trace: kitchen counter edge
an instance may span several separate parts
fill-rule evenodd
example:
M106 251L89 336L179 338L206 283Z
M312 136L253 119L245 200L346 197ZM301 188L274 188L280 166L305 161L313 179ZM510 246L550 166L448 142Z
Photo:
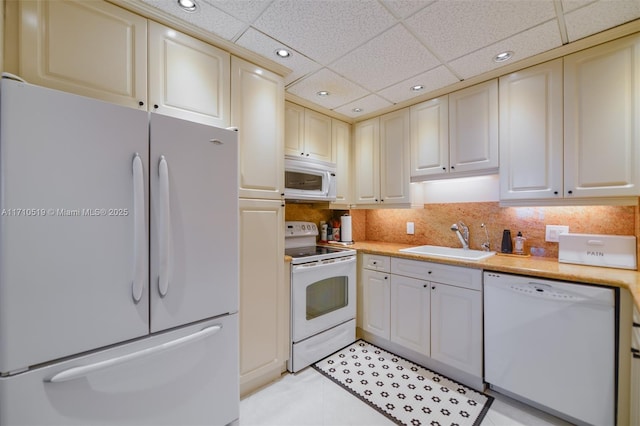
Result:
M366 253L404 258L480 269L488 271L509 273L574 282L624 288L630 292L638 309L640 309L640 272L633 270L629 270L561 263L555 259L539 257L530 257L504 256L496 255L480 261L470 261L407 253L398 250L411 247L415 245L369 241L355 243L347 247L357 250L360 253Z

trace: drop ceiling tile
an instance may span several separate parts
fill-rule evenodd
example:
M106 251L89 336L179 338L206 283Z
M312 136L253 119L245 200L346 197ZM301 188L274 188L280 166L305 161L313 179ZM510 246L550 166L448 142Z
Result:
M363 88L331 71L331 70L324 68L317 72L293 84L287 88L288 92L308 100L329 109L333 109L337 107L348 103L365 96L369 93ZM324 97L317 96L316 93L322 90L329 91L330 96Z
M378 92L378 94L394 103L398 103L439 89L455 83L459 81L455 75L448 69L444 66L440 66L436 68L406 80L402 82ZM416 85L423 85L425 89L418 92L411 91L410 88Z
M356 81L368 90L375 91L390 86L438 65L439 61L416 39L402 25L398 24L337 61L328 67L349 79Z
M454 59L502 40L540 24L556 17L553 0L492 1L477 1L461 0L437 2L423 9L405 21L418 37L435 53L441 58L446 61Z
M392 12L397 17L402 19L407 17L413 14L432 3L433 3L433 0L429 1L425 0L383 0L383 2Z
M569 41L572 42L615 26L631 21L640 17L640 1L636 0L617 0L615 1L600 1L581 8L569 13L565 14L565 20Z
M239 45L292 69L292 72L285 77L285 86L300 78L321 68L321 65L314 62L297 52L271 38L252 28L250 28L235 42ZM288 58L280 58L273 53L278 49L284 47L291 51L292 55Z
M493 57L500 52L511 51L515 52L514 56L507 64L544 52L562 45L561 38L557 22L553 20L517 35L508 39L479 50L449 63L449 65L454 71L465 79L472 77L497 68L505 64L501 64L493 62Z
M262 0L244 0L240 1L236 0L202 0L213 6L246 23L252 23L264 10L270 2Z
M566 13L595 2L598 0L562 0L561 3L563 12Z
M378 1L328 1L306 0L275 0L254 23L254 27L293 48L316 62L326 65L395 24L395 19Z
M366 114L391 106L393 104L375 94L372 94L335 109L335 111L351 118L357 118ZM354 112L353 108L361 108L362 112Z
M244 23L222 11L206 3L202 2L198 3L198 11L194 13L187 12L183 10L178 6L176 1L156 0L141 0L146 3L171 14L204 30L211 32L227 40L231 40L241 31L247 26Z

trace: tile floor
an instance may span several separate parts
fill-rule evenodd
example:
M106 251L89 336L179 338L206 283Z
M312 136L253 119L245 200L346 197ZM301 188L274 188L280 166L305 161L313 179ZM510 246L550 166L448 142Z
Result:
M316 426L321 425L332 426L355 425L378 426L393 425L394 423L342 388L311 368L307 368L296 374L285 374L277 381L242 399L240 405L240 426ZM495 399L489 411L482 422L483 426L562 426L570 424L561 420L494 393Z

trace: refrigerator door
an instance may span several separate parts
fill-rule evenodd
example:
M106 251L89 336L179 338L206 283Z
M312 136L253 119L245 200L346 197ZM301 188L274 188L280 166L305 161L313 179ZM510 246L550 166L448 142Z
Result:
M13 372L33 365L134 338L148 333L148 260L147 236L148 212L148 113L10 80L2 79L0 88L0 373Z
M151 118L150 142L151 218L151 331L153 332L238 310L238 221L237 132L213 127L152 113Z
M225 425L239 417L237 314L235 314L164 333L85 356L40 368L8 378L0 378L0 425Z

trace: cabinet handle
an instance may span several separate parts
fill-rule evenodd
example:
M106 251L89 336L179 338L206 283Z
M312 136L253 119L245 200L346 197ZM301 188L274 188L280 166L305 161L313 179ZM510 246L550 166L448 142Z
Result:
M454 168L455 170L455 166L451 166L452 171Z
M139 106L144 106L144 102L143 101L139 101L138 105L139 103Z
M308 157L309 155L307 152L306 156Z
M385 276L384 279L387 280L388 278L388 276Z
M447 170L446 167L442 167L443 171L446 171Z
M569 194L571 195L573 192L572 190L569 190L568 193Z
M373 265L377 265L377 261L373 261L372 263Z
M427 288L427 285L425 284L424 283L423 288Z
M558 191L554 191L554 195L558 195Z
M435 290L436 288L436 286L432 286L432 290Z
M154 109L158 109L160 107L156 104L154 104Z
M381 199L380 202L384 202L384 199Z
M376 202L378 202L378 199L373 200Z
M428 274L432 274L432 271L430 270L429 269Z

